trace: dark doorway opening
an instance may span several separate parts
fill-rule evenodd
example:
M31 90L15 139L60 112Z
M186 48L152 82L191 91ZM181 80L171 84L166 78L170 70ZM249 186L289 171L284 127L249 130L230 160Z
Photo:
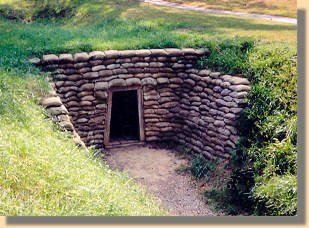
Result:
M128 91L114 91L112 97L112 108L111 112L110 133L110 142L116 141L131 140L139 140L139 127L138 104L138 98L136 90L130 90Z

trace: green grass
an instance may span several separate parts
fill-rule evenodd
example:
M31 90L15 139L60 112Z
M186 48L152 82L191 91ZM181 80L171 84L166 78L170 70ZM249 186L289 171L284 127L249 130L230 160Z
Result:
M221 186L206 193L207 197L214 197L214 201L219 200L218 205L224 206L229 213L236 214L241 212L258 215L297 215L297 209L297 91L297 55L294 49L274 44L272 48L265 46L256 46L249 42L237 39L221 43L217 46L217 50L212 52L208 58L202 60L200 64L210 68L232 73L241 73L247 76L251 83L251 89L247 97L247 103L238 120L237 128L241 139L233 153L229 165L232 171L230 179L222 182ZM276 184L286 187L275 187ZM247 51L244 47L248 47Z
M37 27L37 32L32 30L32 34L40 33L44 34L50 30L60 30L55 34L63 34L65 46L73 46L81 41L79 37L86 40L81 43L86 43L89 47L94 49L125 48L135 48L159 45L163 46L163 39L167 39L171 42L168 46L187 46L198 45L204 40L238 36L253 37L271 42L276 41L288 42L292 45L296 45L296 26L282 23L276 23L269 21L241 18L225 15L209 15L204 13L194 12L190 12L182 13L185 11L168 8L153 6L133 0L124 1L120 0L113 1L99 0L90 4L86 1L71 0L72 7L71 18L65 18L56 24L36 23L30 24L27 28L32 28ZM16 15L20 15L18 8L14 5L0 5L2 8L6 8L5 12L15 12ZM32 8L21 12L26 12L30 21L36 17L36 8ZM155 40L164 36L156 44ZM6 25L0 25L5 29ZM74 38L78 32L80 35ZM55 37L55 43L59 38ZM25 16L16 17L21 19ZM16 2L11 0L6 2Z
M36 95L32 91L41 89L36 78L29 76L21 78L14 73L9 73L2 70L0 74L0 170L1 177L0 182L0 214L13 216L18 215L30 215L34 216L51 215L98 215L103 216L142 215L146 216L153 215L166 215L167 213L139 186L133 180L121 173L112 171L102 162L100 158L79 149L73 144L69 136L64 132L56 131L51 122L36 103Z
M260 20L254 20L223 15L211 15L195 12L188 12L162 7L157 7L134 0L118 0L114 1L100 0L95 1L67 0L48 1L42 0L1 0L0 5L0 96L0 185L1 193L0 214L9 215L159 215L165 213L131 180L122 174L110 171L107 167L89 155L85 155L71 143L66 135L54 129L51 122L47 120L41 107L37 106L39 97L44 95L48 89L44 74L30 64L27 60L32 57L41 57L43 54L99 50L179 47L210 47L212 54L206 62L215 67L229 71L236 61L240 66L232 70L244 70L244 66L250 66L246 72L251 79L267 88L267 81L275 76L270 88L276 89L276 94L265 93L274 100L279 99L288 107L295 105L290 98L290 89L280 92L288 77L289 72L294 72L291 77L295 79L295 66L284 58L290 59L291 53L283 50L292 50L291 54L296 52L296 26ZM284 125L284 113L278 117L275 112L262 126L267 136L271 132L282 132L279 127ZM233 52L246 41L254 43L253 52L244 58L240 56L241 52ZM276 151L276 147L268 143L262 146L265 156L270 151ZM283 155L290 151L289 147L282 145ZM276 59L282 54L283 58L278 62L266 61ZM255 155L256 151L249 148L245 151ZM253 107L262 107L263 103L253 103ZM264 199L269 191L262 191ZM283 52L273 51L276 47ZM290 83L290 88L294 89L294 84ZM278 67L282 69L277 75ZM268 194L269 199L275 195ZM243 60L250 65L242 64ZM262 96L257 101L264 100Z
M284 175L282 176L276 176L271 179L269 179L264 182L257 185L254 190L254 197L259 199L258 207L260 203L263 207L263 211L266 211L268 215L275 216L292 216L297 214L297 199L296 201L297 193L297 177L294 175Z
M213 9L227 10L237 12L239 12L265 14L290 17L297 18L297 0L279 0L281 1L273 0L215 0L192 0L194 1L188 0L166 0L166 1L184 4L202 7Z

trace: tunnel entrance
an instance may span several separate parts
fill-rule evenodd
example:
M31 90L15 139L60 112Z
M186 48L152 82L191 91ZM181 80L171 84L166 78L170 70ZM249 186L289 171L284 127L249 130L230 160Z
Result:
M138 128L139 130L138 111L138 106L137 91L135 90L130 91L118 91L113 93L112 102L111 120L110 129L110 142L116 141L127 140L139 140L139 135Z
M105 146L110 145L110 146L114 145L127 143L129 142L144 141L144 132L142 105L142 100L141 89L132 87L123 89L119 88L118 89L114 89L109 93L108 108L108 115L106 128L104 140L105 140Z

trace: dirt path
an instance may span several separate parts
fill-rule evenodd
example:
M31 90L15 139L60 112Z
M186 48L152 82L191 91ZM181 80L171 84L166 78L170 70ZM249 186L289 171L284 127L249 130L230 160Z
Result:
M262 19L268 20L293 24L297 24L297 19L286 17L276 16L261 14L245 13L228 11L224 10L219 10L209 9L201 7L197 7L183 4L175 3L168 2L163 0L139 0L139 1L148 3L156 5L175 8L185 10L197 11L202 12L216 14L223 14L235 16L245 17L249 18Z
M203 202L202 195L198 193L197 187L189 174L180 173L175 170L182 165L186 165L188 161L178 156L170 150L147 145L142 146L135 146L123 148L118 148L110 149L105 157L107 164L113 169L117 169L121 171L126 172L139 183L146 187L147 191L158 198L158 201L175 216L216 216L217 214L211 211Z

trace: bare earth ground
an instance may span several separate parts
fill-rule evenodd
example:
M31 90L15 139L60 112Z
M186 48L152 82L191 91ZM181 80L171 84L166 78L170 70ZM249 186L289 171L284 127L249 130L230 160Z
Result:
M176 155L174 151L155 146L145 145L120 148L109 149L105 157L106 163L113 169L117 169L126 173L147 189L148 192L156 197L163 207L170 211L171 215L176 216L219 216L208 208L202 198L202 194L199 193L195 182L190 175L183 172L176 172L176 169L185 164L189 161Z

